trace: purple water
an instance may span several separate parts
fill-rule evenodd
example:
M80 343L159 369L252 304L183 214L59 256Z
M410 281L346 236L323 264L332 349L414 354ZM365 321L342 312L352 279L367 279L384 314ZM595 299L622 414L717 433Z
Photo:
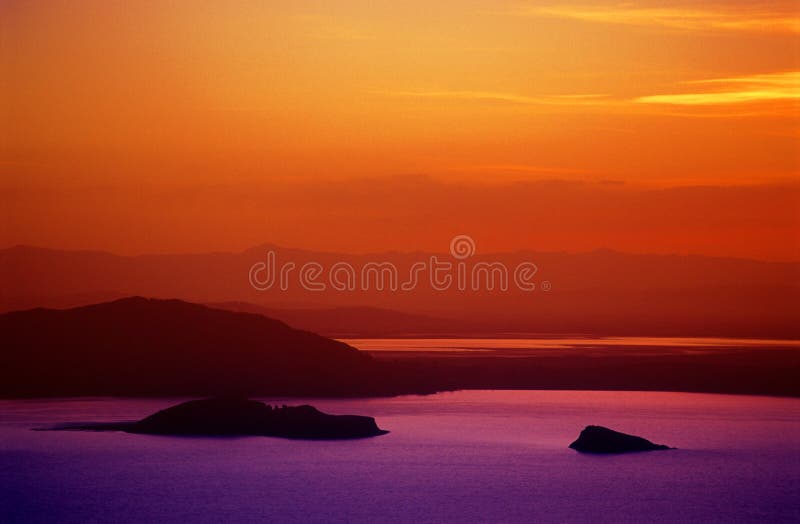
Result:
M315 442L256 437L226 439L157 437L119 433L35 432L28 428L63 422L131 420L176 403L177 399L149 400L92 399L0 402L0 522L228 522L232 521L315 522L345 521L354 522L681 522L796 522L800 520L800 399L646 392L471 391L373 400L308 400L325 412L373 415L389 435L358 441ZM604 457L582 455L566 448L586 424L600 424L681 448L677 450Z

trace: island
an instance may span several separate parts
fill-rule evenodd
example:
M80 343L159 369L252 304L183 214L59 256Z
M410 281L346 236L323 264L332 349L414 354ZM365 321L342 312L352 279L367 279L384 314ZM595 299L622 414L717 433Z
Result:
M644 438L612 430L601 426L589 425L582 431L577 439L568 446L570 448L583 453L608 454L648 451L674 449L668 446L654 443Z
M139 421L131 422L62 425L51 429L95 431L122 431L139 434L182 436L266 436L296 439L351 439L371 437L389 433L379 428L372 417L353 415L333 415L324 413L309 405L274 407L258 401L241 398L210 398L185 402L157 412Z

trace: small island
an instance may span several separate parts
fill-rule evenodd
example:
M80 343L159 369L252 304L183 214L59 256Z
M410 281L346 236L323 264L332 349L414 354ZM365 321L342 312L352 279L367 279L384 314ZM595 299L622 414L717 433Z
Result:
M210 398L189 401L157 412L137 422L105 423L74 425L64 425L51 429L97 431L122 431L139 434L182 436L266 436L296 439L351 439L371 437L389 433L379 428L372 417L353 415L332 415L324 413L309 405L274 407L255 400L235 398Z
M644 438L616 431L600 426L591 425L582 430L577 440L571 443L568 447L583 453L610 454L673 449L665 445L655 444Z

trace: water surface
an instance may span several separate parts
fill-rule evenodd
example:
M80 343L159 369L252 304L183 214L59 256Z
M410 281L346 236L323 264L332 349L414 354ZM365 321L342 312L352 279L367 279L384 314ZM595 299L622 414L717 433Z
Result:
M673 350L680 349L687 351L708 350L730 348L800 348L800 340L691 337L592 337L549 337L527 338L512 337L506 338L361 338L340 340L359 349L368 351L449 352L471 350L543 350L566 349L590 349L594 348L619 349L645 348L651 350L662 348Z
M713 522L798 522L800 510L800 399L657 392L507 391L464 391L434 395L362 400L307 400L327 412L371 415L391 434L366 440L326 442L294 441L262 437L232 438L186 438L87 432L33 432L29 428L64 422L131 420L176 403L179 399L136 400L104 399L1 401L0 410L0 522L210 522L235 521L310 522L532 522L663 522L686 521ZM586 424L601 424L681 449L617 456L583 456L566 447Z

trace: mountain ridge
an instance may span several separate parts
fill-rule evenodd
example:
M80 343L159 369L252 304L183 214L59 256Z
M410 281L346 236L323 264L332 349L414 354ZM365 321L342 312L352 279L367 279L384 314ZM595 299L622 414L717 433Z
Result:
M0 250L0 312L41 306L70 307L131 295L181 299L198 303L223 303L244 302L273 310L373 308L397 312L397 321L384 323L387 329L347 329L347 336L389 336L403 330L423 334L452 333L470 337L477 325L482 333L520 332L583 333L592 335L649 336L727 336L798 339L800 333L800 263L679 255L636 255L607 250L577 254L527 252L498 255L476 255L467 262L500 262L510 267L529 260L537 265L536 280L551 283L551 289L526 293L512 289L507 293L435 291L423 283L411 291L397 292L358 289L351 291L308 291L295 284L284 290L275 288L262 292L251 287L248 277L251 266L265 260L264 246L237 253L125 256L102 252L68 251L23 247ZM348 255L276 248L277 262L293 262L297 267L313 261L327 268L338 262L346 262L357 268L367 262L387 261L395 266L403 277L412 263L426 257L420 254ZM404 314L452 320L452 327L438 328L425 319L410 324ZM344 322L357 328L360 319L353 315ZM320 326L303 320L297 325ZM295 318L292 311L285 318Z

